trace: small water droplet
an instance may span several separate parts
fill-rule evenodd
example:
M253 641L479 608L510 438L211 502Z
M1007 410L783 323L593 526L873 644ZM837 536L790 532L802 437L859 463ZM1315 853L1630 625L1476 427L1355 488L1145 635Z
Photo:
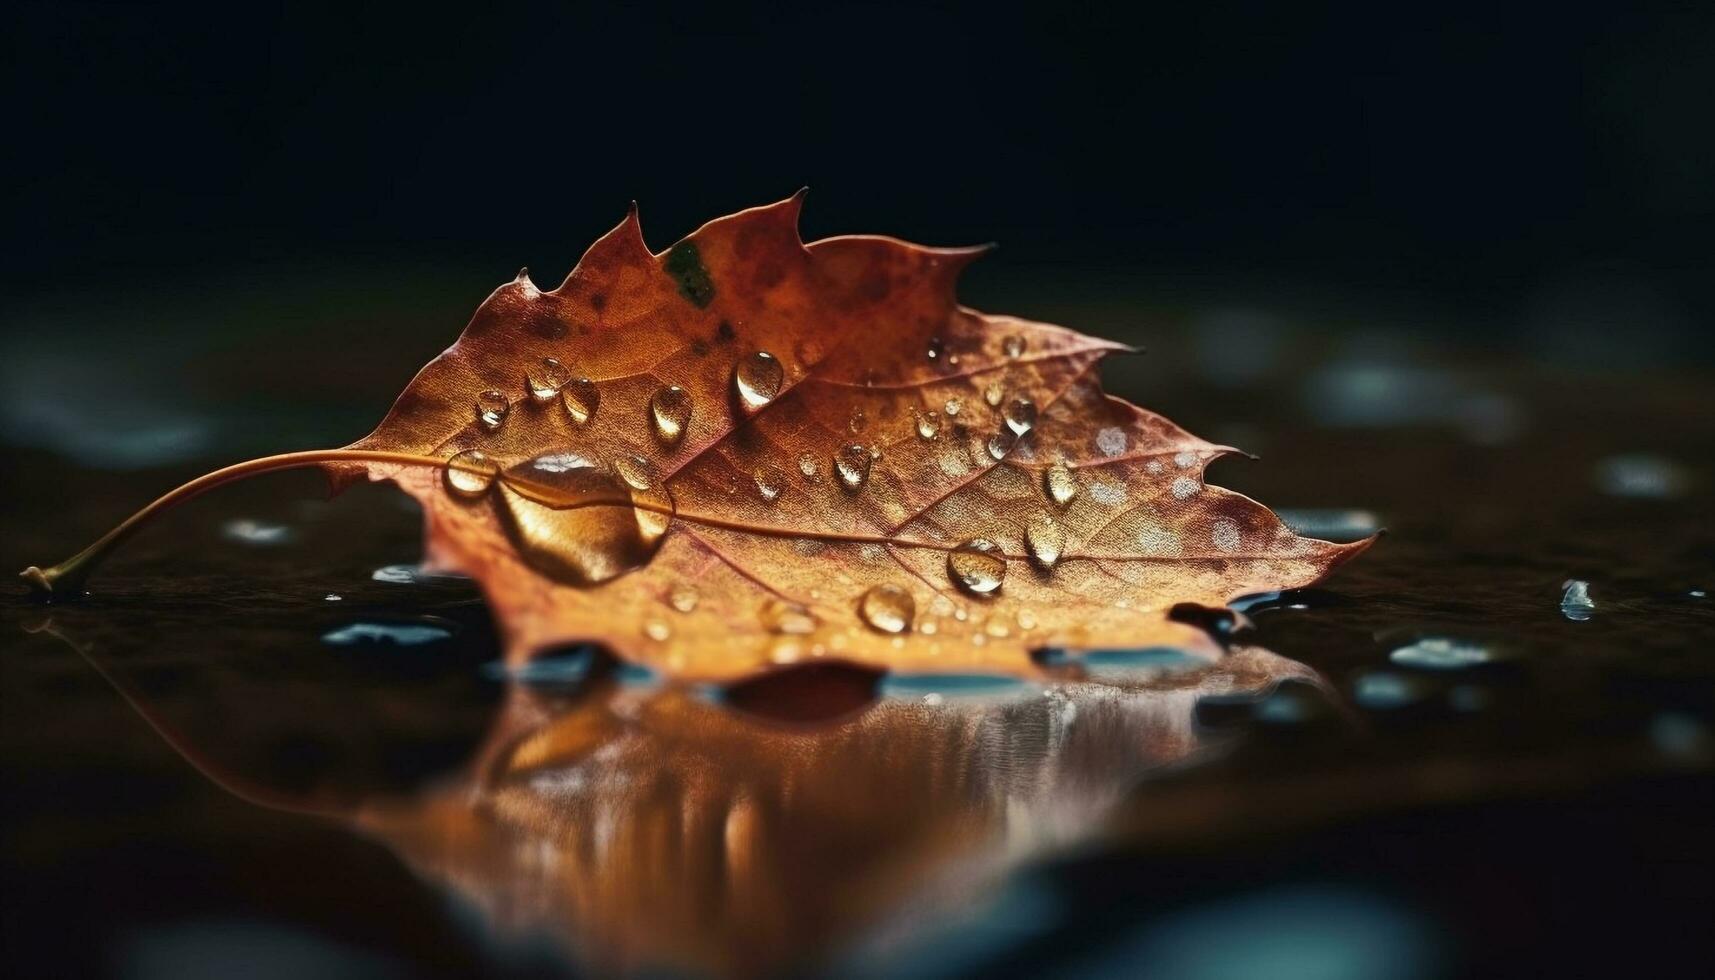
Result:
M773 355L765 351L758 351L742 359L734 369L734 385L742 407L748 412L754 412L766 406L779 394L784 378L783 366Z
M1065 507L1078 495L1080 485L1069 467L1062 461L1055 463L1044 472L1044 488L1050 500L1058 506Z
M755 469L753 473L753 479L759 493L764 502L771 503L777 500L783 491L786 481L785 474L772 465L765 464Z
M1022 356L1026 349L1026 342L1022 336L1013 335L1005 338L1003 342L1003 352L1007 358L1016 359Z
M633 454L618 457L613 464L614 471L630 487L639 491L650 491L655 483L652 465L645 458Z
M544 403L554 399L571 378L570 372L556 358L548 357L543 359L538 366L526 372L526 386L531 396L535 401Z
M1591 618L1596 606L1589 593L1589 582L1581 580L1567 580L1563 585L1564 591L1561 603L1561 610L1566 619L1573 621L1585 621Z
M560 390L560 395L563 406L575 423L583 424L596 414L600 399L599 391L595 383L589 378L581 377L567 382Z
M689 424L692 411L691 395L684 389L676 385L668 385L657 389L651 398L650 407L655 434L663 442L673 444L682 439Z
M1024 631L1028 631L1034 629L1038 624L1038 619L1034 611L1027 608L1018 610L1016 614L1015 619L1020 629Z
M927 359L933 362L939 360L944 351L945 346L943 338L938 337L932 337L927 344L926 353Z
M932 411L919 411L916 417L916 430L919 437L925 440L932 440L936 438L940 429L940 418L939 413Z
M1426 637L1391 651L1388 658L1396 665L1433 670L1450 671L1480 666L1491 662L1493 658L1489 650L1480 645L1442 637Z
M848 431L853 434L860 434L867 426L867 415L861 407L854 406L851 410L848 419Z
M683 613L689 613L697 607L700 597L697 591L689 585L679 585L672 590L669 597L669 603L677 611Z
M358 622L323 634L322 641L331 645L348 646L376 645L413 646L438 642L452 638L452 631L439 626L415 623L390 623Z
M343 596L335 593L330 593L324 596L324 601L343 601Z
M473 449L459 452L449 459L443 474L444 485L452 495L465 499L476 499L486 493L494 481L498 467L485 453Z
M506 395L496 389L488 389L478 395L475 402L475 412L480 425L487 431L495 431L503 424L511 408L510 402Z
M644 625L644 632L649 638L656 641L665 641L671 637L671 629L666 623L658 620L651 620Z
M983 394L984 401L991 407L998 407L1004 397L1004 388L999 380L990 382L984 389Z
M798 603L779 600L771 600L763 606L762 615L766 627L774 633L788 635L806 635L814 632L818 625L815 617L808 608Z
M818 475L819 465L815 457L806 451L799 456L798 464L801 474L807 479L814 480Z
M884 584L870 588L863 596L860 603L860 614L867 624L884 633L897 634L909 630L915 615L915 601L907 590L893 584Z
M989 437L986 443L987 452L993 459L998 460L1004 458L1017 442L1017 436L1009 429L1004 428Z
M1052 569L1060 558L1064 545L1064 533L1059 524L1046 514L1038 514L1026 528L1026 541L1032 557L1043 569Z
M957 416L964 406L961 398L948 398L944 404L944 411L949 416Z
M997 545L988 539L977 538L963 542L948 554L947 565L950 577L962 588L971 594L982 596L992 594L1000 588L1006 575L1006 561Z
M860 445L852 444L844 447L834 456L833 462L841 484L849 491L856 491L862 488L868 479L873 458L869 449Z
M1016 397L1007 404L1004 414L1004 418L1009 428L1016 434L1022 436L1033 428L1037 420L1037 409L1035 403L1028 398Z

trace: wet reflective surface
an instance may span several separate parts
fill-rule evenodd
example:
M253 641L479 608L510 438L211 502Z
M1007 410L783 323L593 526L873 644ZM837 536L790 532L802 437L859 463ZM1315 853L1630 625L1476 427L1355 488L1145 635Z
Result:
M1187 609L1236 649L1213 666L1164 650L1112 650L1081 660L1048 654L1040 682L803 671L725 691L673 686L580 649L514 672L498 667L492 624L469 582L417 573L419 519L402 496L366 486L328 502L304 473L229 488L162 521L98 576L88 602L42 608L13 593L0 602L0 762L4 762L4 927L7 960L58 973L157 977L232 975L273 963L286 975L1178 975L1432 976L1607 969L1711 952L1704 917L1715 898L1715 788L1714 532L1715 422L1705 405L1706 377L1575 372L1541 351L1477 357L1386 332L1309 330L1252 317L1243 336L1167 324L1139 339L1126 333L1135 311L1068 299L1053 308L987 303L1150 344L1154 354L1111 364L1107 384L1201 433L1265 457L1221 463L1210 477L1278 507L1312 534L1390 534L1324 588L1243 603L1240 617ZM10 568L60 557L202 465L254 450L257 433L223 443L208 420L200 457L15 447L7 452L0 556ZM306 407L352 399L354 421L299 414L305 443L333 444L362 429L421 352L375 352L379 379L352 378L350 396L305 392ZM181 414L242 419L256 402L193 388L161 402ZM885 631L898 612L878 595L869 622ZM1223 336L1247 356L1225 359L1201 346ZM804 471L843 480L838 459Z

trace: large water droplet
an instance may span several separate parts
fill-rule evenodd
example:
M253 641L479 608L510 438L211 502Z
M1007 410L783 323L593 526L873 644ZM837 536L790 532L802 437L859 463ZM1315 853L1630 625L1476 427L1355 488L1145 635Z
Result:
M764 502L771 503L777 500L783 491L786 483L785 474L772 465L764 464L753 471L753 479L760 495Z
M465 499L476 499L485 494L494 481L498 466L484 453L475 449L461 451L450 458L443 474L444 485L452 495Z
M855 491L861 489L868 479L873 459L870 449L860 445L852 444L844 447L835 454L833 462L841 484L849 491Z
M1005 338L1003 342L1003 352L1007 358L1016 359L1022 356L1026 349L1026 342L1022 336L1012 335Z
M1046 494L1053 503L1062 507L1066 506L1077 496L1080 486L1070 468L1062 461L1057 461L1044 472L1044 486Z
M1064 533L1060 525L1046 514L1038 514L1026 528L1026 542L1033 559L1044 569L1052 569L1060 558L1064 545Z
M610 467L575 453L558 453L513 467L501 477L498 487L499 512L523 559L535 569L576 586L599 584L646 564L658 548L671 522L672 499L646 479L636 481L619 475L628 470L638 476L634 460Z
M734 384L741 406L748 412L754 412L767 405L779 394L784 378L783 365L771 354L764 351L757 351L739 361L734 371Z
M859 608L860 614L866 623L879 631L892 634L902 633L910 628L915 614L915 601L907 590L893 584L883 584L871 588L862 597Z
M591 379L579 377L568 382L560 388L560 395L563 406L575 423L584 424L595 414L599 405L600 395L596 385Z
M762 609L762 617L765 625L771 632L788 635L805 635L815 631L818 625L815 617L807 607L797 603L778 600L769 600Z
M963 542L948 554L947 565L949 574L953 581L970 594L982 596L992 594L1000 588L1006 575L1006 561L997 545L988 539L977 538Z
M936 438L940 429L940 418L939 413L932 411L918 411L916 419L916 430L919 437L925 440L932 440Z
M986 443L987 453L995 460L999 460L1005 457L1017 442L1017 436L1009 429L1003 428L989 437Z
M571 374L557 359L550 357L542 359L539 365L526 372L526 386L531 396L535 401L545 403L555 398L563 387L571 380Z
M658 438L669 444L676 443L682 439L689 424L692 412L692 402L690 394L684 389L675 385L667 385L658 389L651 398L650 406L654 429Z
M1037 420L1037 409L1035 403L1027 398L1015 397L1008 403L1004 412L1004 418L1007 425L1015 434L1022 436L1033 428Z
M486 431L495 431L503 424L511 408L510 402L506 395L494 388L480 392L475 401L475 410L478 421Z

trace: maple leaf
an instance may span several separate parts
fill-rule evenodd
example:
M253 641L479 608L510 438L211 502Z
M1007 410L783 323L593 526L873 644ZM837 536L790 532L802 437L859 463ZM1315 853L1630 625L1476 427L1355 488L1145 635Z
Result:
M572 642L597 642L625 658L680 676L724 681L780 664L825 658L890 669L1031 671L1034 649L1169 645L1216 657L1220 649L1205 631L1167 616L1176 603L1219 606L1238 596L1311 584L1371 543L1334 544L1296 536L1264 505L1203 482L1206 465L1229 452L1100 389L1097 364L1127 347L1047 324L978 313L956 304L956 277L983 249L932 249L878 236L844 236L803 244L796 229L802 195L712 221L657 256L645 245L635 210L593 245L559 287L544 292L523 272L481 304L458 340L419 372L374 432L342 451L275 456L273 465L327 464L338 484L365 477L392 481L423 504L427 565L473 576L496 614L511 662ZM81 556L55 569L24 574L49 592L82 579ZM195 492L256 470L242 465L187 486Z

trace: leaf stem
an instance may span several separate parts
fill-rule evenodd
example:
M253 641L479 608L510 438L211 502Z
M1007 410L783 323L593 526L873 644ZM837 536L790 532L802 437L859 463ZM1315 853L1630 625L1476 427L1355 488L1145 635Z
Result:
M413 454L366 450L341 449L306 451L274 455L238 463L201 476L174 489L133 514L102 537L75 555L45 570L32 565L19 574L37 596L48 599L77 595L89 575L112 551L162 512L222 485L266 473L331 463L393 463L403 465L444 467L450 464L446 460Z

